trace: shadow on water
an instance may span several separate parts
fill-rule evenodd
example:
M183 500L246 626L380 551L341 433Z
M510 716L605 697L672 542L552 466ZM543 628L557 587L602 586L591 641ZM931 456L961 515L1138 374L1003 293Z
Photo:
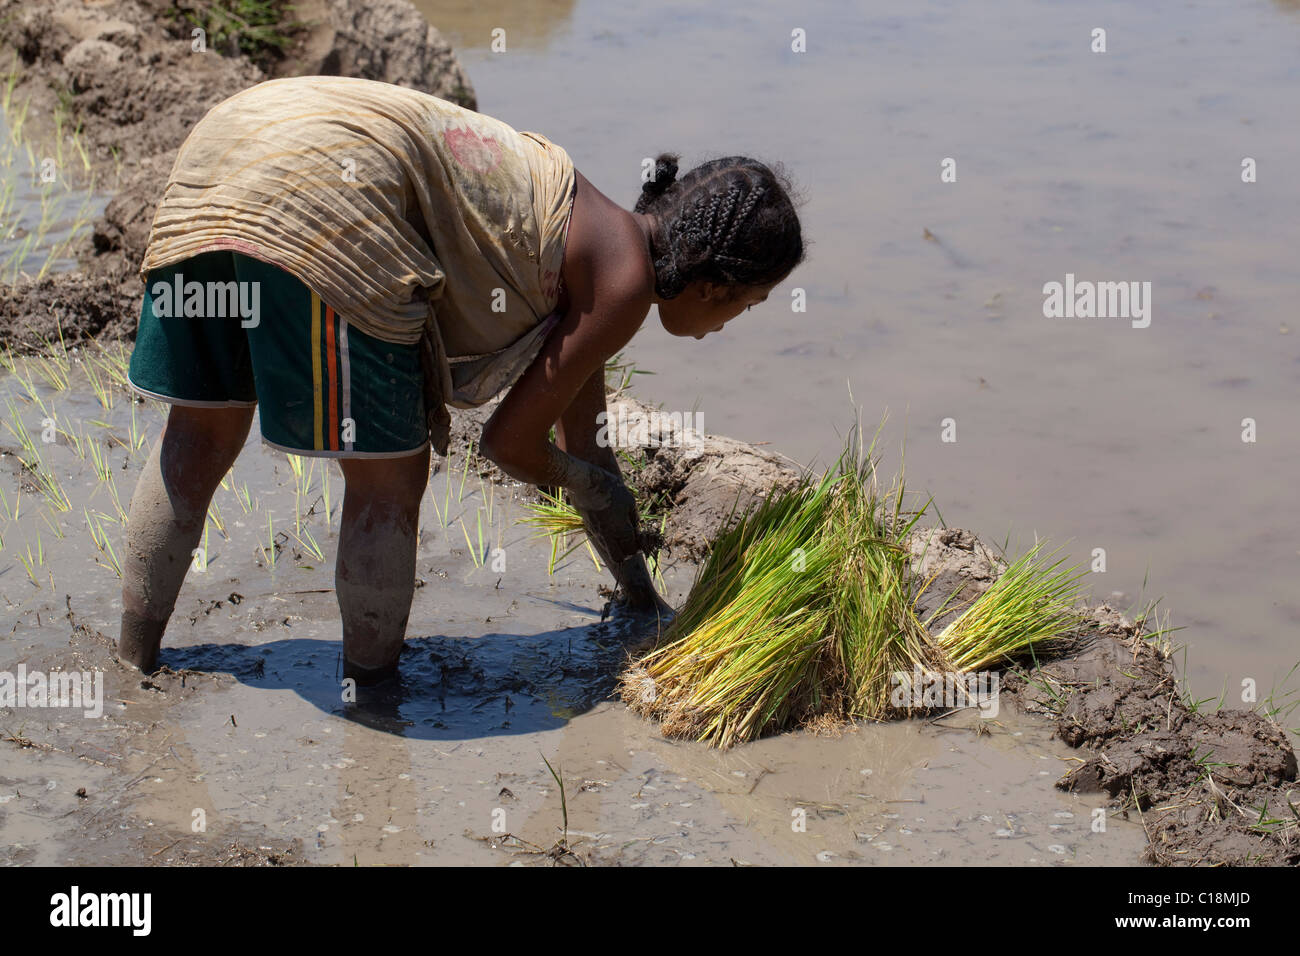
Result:
M530 634L490 633L477 637L428 636L406 640L397 677L374 686L355 688L355 701L343 699L341 643L314 639L279 640L255 646L210 643L162 650L161 662L172 669L227 674L249 687L266 690L290 690L323 712L387 733L419 740L457 740L531 733L555 729L611 697L618 675L631 649L644 646L654 637L656 622L624 614L599 623Z

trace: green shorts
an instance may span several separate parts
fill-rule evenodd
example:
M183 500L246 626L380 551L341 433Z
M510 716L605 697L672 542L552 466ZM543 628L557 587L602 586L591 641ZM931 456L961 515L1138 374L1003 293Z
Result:
M294 454L327 457L398 457L422 451L429 441L419 347L387 343L351 327L301 281L275 266L233 251L207 252L149 274L127 380L138 393L172 404L201 407L258 406L263 441Z

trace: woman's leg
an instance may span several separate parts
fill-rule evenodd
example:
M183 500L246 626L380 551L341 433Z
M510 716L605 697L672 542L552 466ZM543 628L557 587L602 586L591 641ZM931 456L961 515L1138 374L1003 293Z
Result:
M155 669L161 640L203 528L211 497L243 446L254 415L254 407L201 408L172 405L163 433L153 448L133 494L127 526L127 552L123 567L123 609L118 650L119 658L149 673Z
M345 678L354 678L358 684L374 683L394 673L404 640L414 589L419 509L429 475L430 453L428 446L416 454L394 458L340 458L346 485L336 565L336 592L342 619Z

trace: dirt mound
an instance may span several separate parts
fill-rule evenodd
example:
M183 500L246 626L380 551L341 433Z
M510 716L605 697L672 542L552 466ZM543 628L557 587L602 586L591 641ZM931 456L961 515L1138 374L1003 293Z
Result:
M317 74L349 76L378 80L419 89L477 110L476 93L450 45L407 0L310 0L295 5L296 16L310 25L293 57L274 72L276 76Z
M12 59L18 75L11 102L28 103L24 129L38 145L54 136L57 114L64 128L77 127L97 187L116 194L76 253L87 276L59 276L0 289L0 340L19 347L39 345L39 336L57 335L56 320L62 323L65 338L74 341L85 336L133 334L141 286L134 273L141 260L159 195L179 146L193 126L218 102L271 76L320 73L359 76L415 87L475 107L474 90L449 45L406 0L315 0L294 6L294 14L303 24L286 56L270 62L270 73L239 52L238 42L195 52L186 13L201 17L210 4L202 0L110 0L89 5L80 0L56 0L36 7L21 0L0 0L0 60Z
M941 630L993 584L1005 568L1005 563L972 533L963 529L935 528L917 530L908 537L912 572L921 582L929 582L916 598L917 613L924 622L942 606L944 612L929 622L933 631Z
M140 304L141 284L135 271L119 260L115 265L95 274L81 273L62 273L34 281L24 281L15 286L0 285L0 343L20 349L38 347L44 339L57 343L60 331L68 343L95 337L105 340L134 337Z
M1296 757L1284 730L1268 717L1252 711L1228 709L1205 713L1189 706L1179 687L1168 647L1104 603L1092 609L1086 639L1078 650L1023 675L1007 675L1002 689L1028 709L1056 720L1056 735L1085 754L1079 766L1057 782L1061 790L1103 793L1119 808L1138 811L1148 834L1150 859L1161 864L1300 865L1300 797Z
M660 414L659 410L624 394L608 401L609 421L619 426L616 432L611 427L611 437L630 460L624 470L628 482L653 511L668 514L663 543L674 557L694 561L702 556L709 542L726 523L728 518L769 494L795 484L801 471L788 459L734 439L697 432L685 426L680 419Z

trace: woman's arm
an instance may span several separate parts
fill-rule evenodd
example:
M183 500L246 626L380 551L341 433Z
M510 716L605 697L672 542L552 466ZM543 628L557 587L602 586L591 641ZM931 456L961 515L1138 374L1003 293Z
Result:
M652 283L647 278L643 236L634 222L577 174L577 190L562 270L568 301L564 316L548 337L539 355L511 389L483 430L481 452L514 478L528 483L563 487L582 516L588 533L632 605L662 611L667 609L654 590L641 555L635 500L623 482L612 447L599 447L597 415L605 410L604 375L607 358L622 350L642 324L651 304ZM557 426L558 447L547 438L552 425Z
M633 610L658 611L662 615L672 613L670 608L659 598L647 568L639 536L639 518L634 497L628 492L619 492L610 508L594 510L579 507L588 535L620 584L628 606ZM621 477L617 456L611 444L598 441L601 417L607 410L604 367L583 385L573 402L556 424L556 443L560 450Z
M603 353L604 346L588 346L580 333L568 349L557 338L568 324L565 320L548 339L547 347L510 392L484 428L480 451L514 478L533 484L563 486L583 519L588 535L623 590L629 608L671 613L656 593L642 554L635 498L624 484L613 448L597 442L599 414L606 411L603 354L594 370L573 393L566 407L557 410L583 363L589 347ZM551 423L556 424L556 445L546 439Z
M631 296L605 299L606 305L597 313L571 289L571 308L548 337L539 355L505 397L483 429L481 452L514 478L530 484L564 486L575 499L599 508L610 504L611 482L621 487L612 450L595 448L594 386L603 389L604 362L627 344L643 319L646 309ZM557 422L570 440L563 452L548 440L549 428ZM569 448L586 453L580 457L570 453ZM573 407L585 388L586 398ZM600 410L604 407L603 390L599 396ZM578 437L590 430L590 441Z

